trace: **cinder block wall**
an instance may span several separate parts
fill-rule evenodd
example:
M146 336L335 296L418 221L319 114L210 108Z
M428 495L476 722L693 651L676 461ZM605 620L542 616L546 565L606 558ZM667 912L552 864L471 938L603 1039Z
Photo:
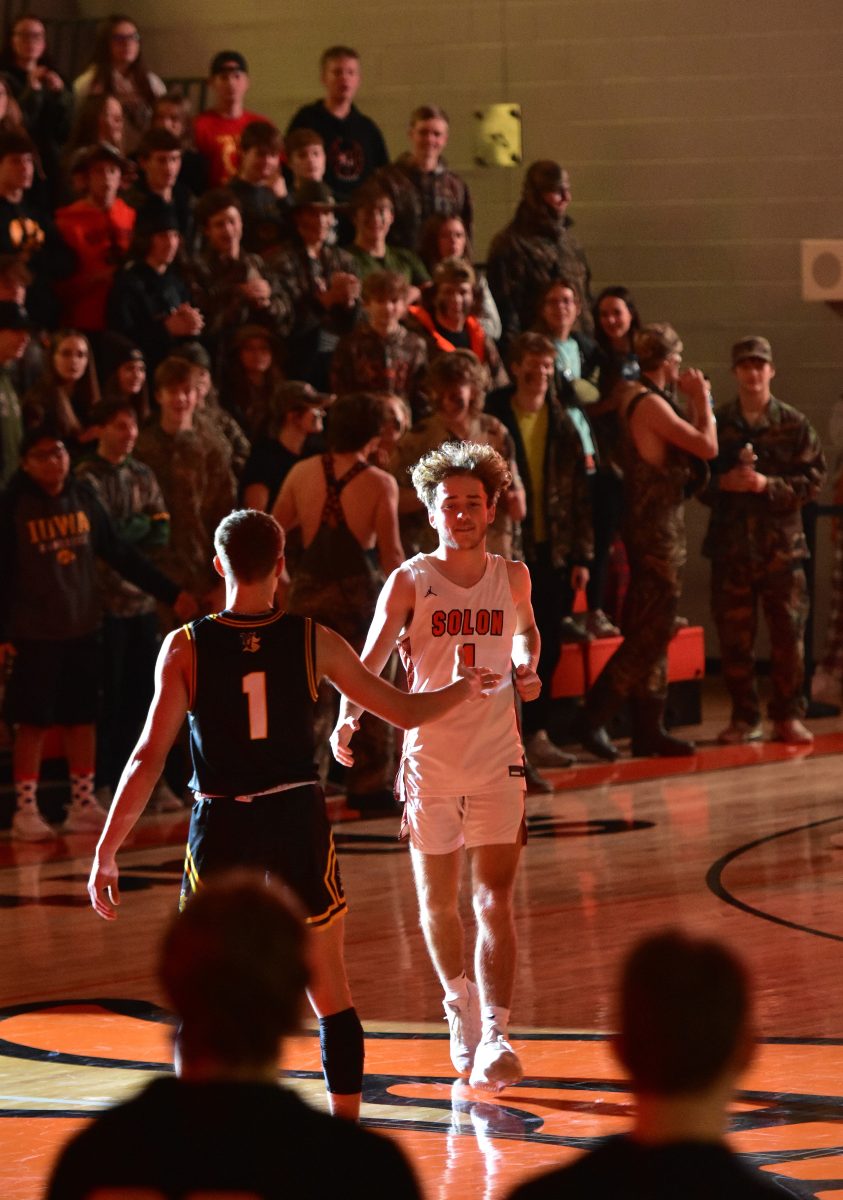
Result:
M202 74L213 52L227 45L241 49L249 60L253 79L250 105L284 125L298 105L319 95L317 59L324 45L350 41L363 55L364 82L359 105L381 123L393 155L404 149L407 114L418 102L441 102L452 116L451 163L470 180L478 212L477 251L483 256L492 233L509 219L520 189L521 171L474 168L472 110L479 105L506 100L523 106L525 158L558 157L572 172L576 229L589 253L596 287L623 282L632 288L645 319L671 319L685 339L687 361L707 370L718 398L730 394L727 354L730 341L753 331L770 336L778 361L777 393L807 412L824 438L831 406L843 390L840 314L823 305L800 300L799 240L806 237L843 237L840 179L843 96L843 7L838 0L490 0L401 0L288 0L276 6L249 0L190 0L179 6L163 0L138 0L131 8L142 28L150 64L164 74ZM688 512L692 543L683 611L708 627L707 570L696 554L706 514L693 503ZM827 602L827 553L819 556L818 624L822 633ZM107 12L110 4L82 4L85 15Z

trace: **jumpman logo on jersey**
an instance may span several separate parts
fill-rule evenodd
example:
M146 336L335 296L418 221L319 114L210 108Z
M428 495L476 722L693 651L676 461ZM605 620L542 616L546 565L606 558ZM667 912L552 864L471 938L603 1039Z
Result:
M431 586L429 586L424 598L426 598L432 595L438 595Z

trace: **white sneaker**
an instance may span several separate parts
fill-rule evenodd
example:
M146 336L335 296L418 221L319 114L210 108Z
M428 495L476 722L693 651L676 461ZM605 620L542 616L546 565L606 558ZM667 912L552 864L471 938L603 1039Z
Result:
M184 805L181 799L171 790L163 776L153 788L146 811L161 813L170 813L184 810Z
M461 1076L469 1075L481 1034L481 1021L478 989L472 981L468 980L468 1000L443 1002L450 1033L450 1056L454 1067Z
M51 840L56 836L56 832L41 814L36 804L28 804L24 807L16 809L12 817L11 830L11 837L16 840L36 842L41 841Z
M478 1045L475 1054L469 1084L473 1088L496 1092L520 1082L523 1077L522 1065L510 1044L502 1034L493 1029L490 1036L485 1037Z
M67 809L66 818L62 826L62 833L100 832L105 824L107 815L99 806L93 798L89 800L80 802L72 802Z

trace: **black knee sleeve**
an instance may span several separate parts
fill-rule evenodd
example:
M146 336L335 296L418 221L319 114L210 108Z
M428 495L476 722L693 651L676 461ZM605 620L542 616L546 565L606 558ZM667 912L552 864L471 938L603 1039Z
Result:
M343 1095L356 1095L362 1091L364 1052L364 1042L363 1029L355 1009L353 1007L319 1019L320 1044L322 1064L328 1092Z

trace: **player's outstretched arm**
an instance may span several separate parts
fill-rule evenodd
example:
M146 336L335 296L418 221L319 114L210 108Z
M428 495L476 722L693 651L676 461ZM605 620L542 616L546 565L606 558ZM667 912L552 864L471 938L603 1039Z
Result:
M189 698L188 682L192 650L184 631L176 630L165 639L157 659L155 692L141 736L124 770L96 849L88 884L88 892L95 911L105 919L115 919L119 899L116 854L144 810L152 790L160 776L168 753L178 733L188 708Z
M363 664L373 673L380 675L386 664L412 614L415 593L412 575L403 565L392 572L380 593L361 657ZM334 756L343 766L352 766L353 754L350 748L350 740L358 727L358 718L365 705L356 704L348 695L343 694L340 705L338 719L330 740Z
M455 666L455 681L445 687L424 693L410 694L401 691L368 670L345 640L333 631L317 624L316 631L317 671L353 702L394 725L405 729L424 724L445 714L462 702L492 692L500 680L500 675L483 668L468 667L460 660Z

